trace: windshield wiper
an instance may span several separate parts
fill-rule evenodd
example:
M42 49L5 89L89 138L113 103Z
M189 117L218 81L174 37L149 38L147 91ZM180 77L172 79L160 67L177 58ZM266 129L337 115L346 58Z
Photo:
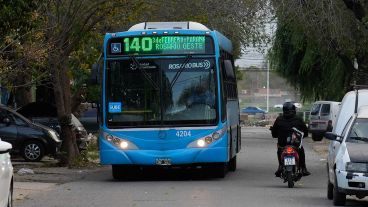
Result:
M155 90L159 90L159 86L156 84L154 80L152 80L152 79L147 72L143 69L142 68L139 62L134 55L131 55L130 57L131 59L137 67L143 74L144 76L150 83L154 88Z
M361 141L368 142L368 137L362 137L356 136L358 137L348 137L351 139Z
M170 89L171 91L173 87L183 71L184 71L186 65L191 59L192 57L189 53L186 57L186 58L183 62L180 68L179 69L179 70L175 75L170 85Z

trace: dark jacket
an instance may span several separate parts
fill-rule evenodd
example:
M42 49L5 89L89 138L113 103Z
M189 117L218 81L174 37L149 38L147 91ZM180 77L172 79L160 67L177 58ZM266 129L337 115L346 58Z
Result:
M304 122L301 118L295 116L289 117L279 116L275 121L273 126L271 130L272 135L274 138L278 138L278 144L282 147L284 147L287 143L287 137L291 136L292 130L293 126L294 127L303 132L304 132L304 137L308 137L308 129Z

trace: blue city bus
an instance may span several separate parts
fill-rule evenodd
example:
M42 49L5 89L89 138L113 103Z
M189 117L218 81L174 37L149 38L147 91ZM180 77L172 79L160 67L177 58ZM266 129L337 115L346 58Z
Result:
M217 31L210 30L204 25L194 22L146 22L134 25L128 31L105 34L104 43L101 113L99 142L101 165L112 165L112 174L115 179L120 179L133 174L143 167L148 166L184 167L205 168L218 177L225 177L227 170L236 171L236 156L241 147L241 136L239 122L239 109L236 80L236 75L232 53L232 42Z

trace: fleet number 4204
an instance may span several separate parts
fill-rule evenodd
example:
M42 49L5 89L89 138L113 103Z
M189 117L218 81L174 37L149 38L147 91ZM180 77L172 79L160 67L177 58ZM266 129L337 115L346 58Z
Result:
M190 137L191 135L191 131L189 131L179 130L181 131L177 131L176 134L177 137Z

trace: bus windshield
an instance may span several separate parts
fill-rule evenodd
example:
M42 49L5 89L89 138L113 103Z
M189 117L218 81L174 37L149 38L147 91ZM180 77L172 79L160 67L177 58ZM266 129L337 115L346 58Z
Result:
M134 58L114 60L107 60L106 89L107 125L112 128L121 127L151 126L196 125L212 125L217 123L217 107L215 58L203 58L185 57L183 58Z

